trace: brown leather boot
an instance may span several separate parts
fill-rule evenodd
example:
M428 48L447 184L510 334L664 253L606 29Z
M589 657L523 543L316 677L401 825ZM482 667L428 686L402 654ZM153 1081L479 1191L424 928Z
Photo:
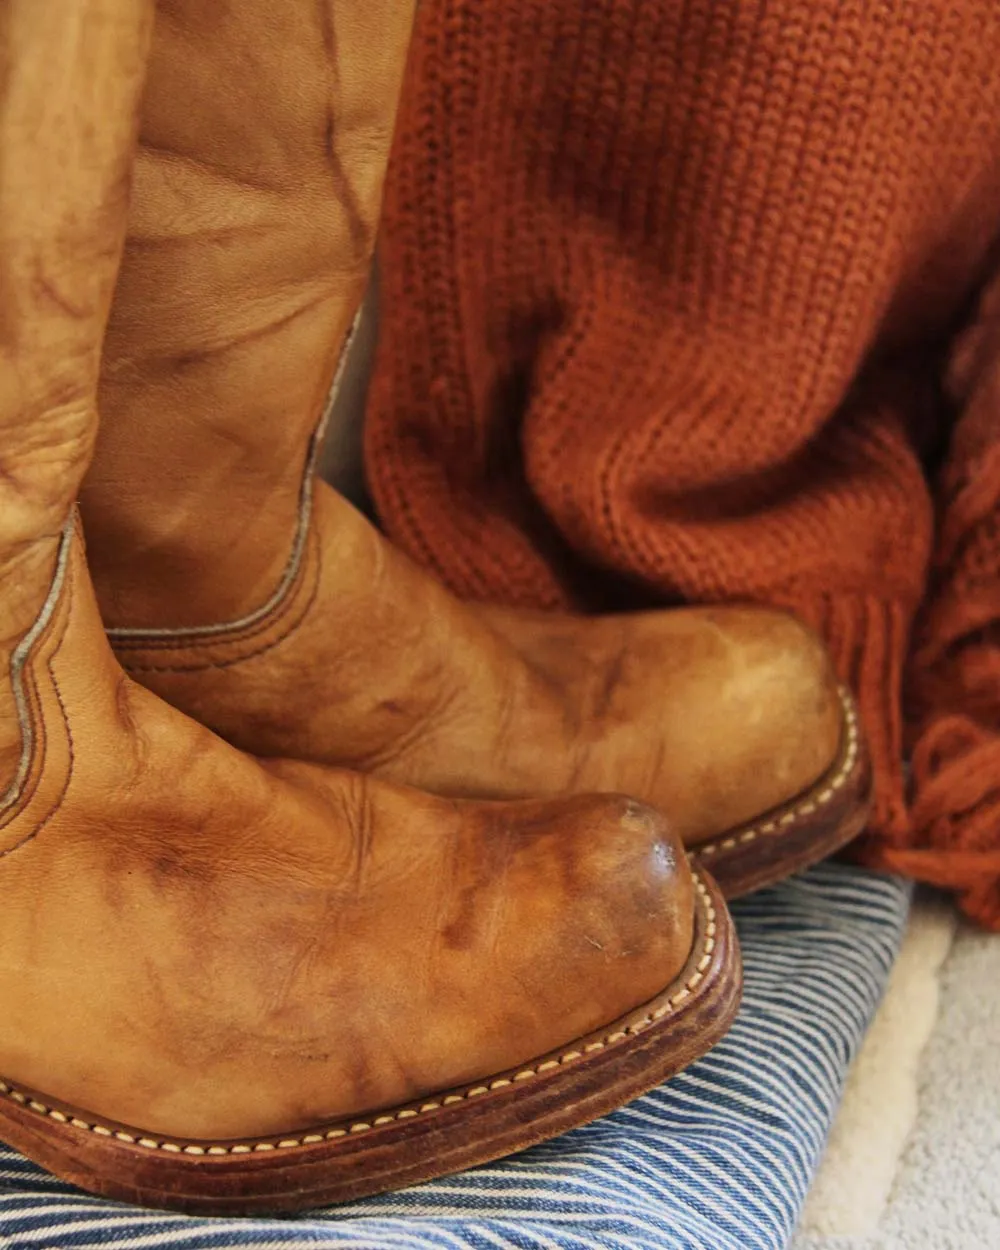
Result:
M100 344L124 227L128 161L150 15L143 0L6 0L0 48L0 293L0 662L8 676L0 685L0 1137L64 1177L118 1199L197 1210L297 1209L401 1185L501 1155L596 1116L665 1078L724 1033L738 998L738 963L727 915L710 881L691 877L680 843L651 809L619 797L485 804L439 799L344 771L247 757L125 677L103 633L71 507L94 437Z
M146 103L134 211L102 379L102 431L83 502L99 599L119 660L138 680L245 750L351 766L448 795L507 797L623 789L671 812L685 841L732 895L766 883L827 854L860 830L866 814L868 775L852 700L838 687L819 641L789 616L745 609L684 610L596 620L539 617L463 606L400 555L339 495L313 478L318 422L366 277L411 15L397 0L341 0L321 22L314 7L247 3L220 17L195 0L163 4Z

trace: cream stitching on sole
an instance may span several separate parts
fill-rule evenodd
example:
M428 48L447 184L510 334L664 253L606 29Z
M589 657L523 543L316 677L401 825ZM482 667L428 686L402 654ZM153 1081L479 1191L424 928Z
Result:
M844 712L845 738L844 756L840 767L818 795L810 792L809 796L780 815L721 839L691 848L690 857L700 859L750 843L762 836L769 836L786 830L800 818L810 816L829 804L848 781L859 760L861 742L858 712L854 700L846 688L841 687L839 693Z
M668 1000L644 1016L579 1050L567 1050L559 1056L519 1070L510 1078L498 1078L487 1084L480 1083L456 1094L422 1104L419 1109L405 1108L393 1114L383 1114L371 1121L358 1121L320 1132L314 1130L301 1136L250 1140L229 1145L185 1143L146 1135L139 1136L95 1122L81 1120L30 1098L6 1081L0 1080L0 1096L37 1114L104 1138L108 1138L171 1154L214 1157L259 1153L305 1146L369 1132L373 1128L433 1113L492 1091L547 1075L586 1056L620 1044L671 1014L685 1001L703 980L716 945L717 914L704 882L695 874L694 883L705 923L702 951L693 974Z

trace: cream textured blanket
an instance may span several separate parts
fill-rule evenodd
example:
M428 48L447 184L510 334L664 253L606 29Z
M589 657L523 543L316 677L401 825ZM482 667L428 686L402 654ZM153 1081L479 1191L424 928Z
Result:
M881 1007L853 1069L823 1163L807 1201L794 1250L992 1250L1000 1245L1000 939L959 927L949 904L925 895L914 904L910 926Z

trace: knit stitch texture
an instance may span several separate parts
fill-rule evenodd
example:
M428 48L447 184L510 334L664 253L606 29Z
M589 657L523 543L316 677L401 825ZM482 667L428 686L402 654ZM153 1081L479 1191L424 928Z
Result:
M953 887L980 922L1000 926L1000 287L988 284L1000 237L1000 6L988 0L871 4L854 0L507 0L430 0L421 6L387 194L382 250L383 326L366 427L368 479L389 535L462 596L517 605L590 611L681 603L754 602L790 608L823 632L842 676L858 691L877 768L877 810L863 853L878 864ZM914 791L907 801L901 764L912 751Z

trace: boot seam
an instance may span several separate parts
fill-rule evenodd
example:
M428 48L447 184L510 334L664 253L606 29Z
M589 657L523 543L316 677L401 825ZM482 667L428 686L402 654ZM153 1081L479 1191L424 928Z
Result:
M114 647L165 644L181 647L226 640L226 636L265 625L283 606L295 587L307 548L312 522L315 474L324 437L341 389L351 349L356 338L360 319L360 311L355 317L341 351L339 361L322 415L311 437L300 491L299 514L289 559L276 589L260 607L234 620L210 625L178 627L112 627L105 632ZM198 668L219 667L211 663L205 663ZM252 658L253 653L242 658Z
M121 653L126 649L118 646L115 651L122 666L129 673L193 673L228 668L265 654L278 646L296 632L315 602L319 592L320 572L317 559L308 595L298 614L282 632L253 649L242 651L230 658L161 665L130 661ZM271 617L254 623L253 627L237 638L203 639L204 646L236 646L259 638L280 623L282 617L293 610L297 597L291 593L284 603L277 605ZM184 649L166 639L152 640L147 649L136 645L136 650L171 652ZM305 570L300 567L299 575ZM112 646L117 641L112 638Z
M72 577L67 575L72 541L77 527L75 508L64 526L55 570L46 599L32 627L18 645L11 658L11 679L22 737L22 748L17 775L0 800L0 832L18 817L34 796L43 775L48 755L48 736L42 715L36 717L30 705L26 688L29 678L37 691L37 682L30 664L32 653L51 623L64 592L66 621L72 613L74 585ZM65 635L65 626L47 663L49 677L67 738L68 764L60 790L50 809L29 832L12 845L0 848L0 860L36 838L59 811L71 784L75 766L75 745L65 701L52 668L52 661L61 649ZM37 766L38 780L28 789L33 764Z

